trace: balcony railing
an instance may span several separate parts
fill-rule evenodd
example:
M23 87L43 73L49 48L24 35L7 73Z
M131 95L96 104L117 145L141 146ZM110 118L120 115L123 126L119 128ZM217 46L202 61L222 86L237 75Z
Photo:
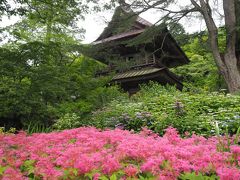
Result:
M96 73L96 77L100 76L104 76L108 75L112 72L114 72L114 71L118 73L123 72L125 72L131 70L136 70L141 69L147 67L151 67L156 66L156 64L152 62L151 63L141 64L132 66L125 70L121 70L117 69L117 67L112 65L107 67L108 68L100 71L97 71Z

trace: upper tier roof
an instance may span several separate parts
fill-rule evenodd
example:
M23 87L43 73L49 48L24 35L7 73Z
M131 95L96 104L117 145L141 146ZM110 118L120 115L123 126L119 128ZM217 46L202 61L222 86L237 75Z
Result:
M165 66L170 68L186 64L190 61L172 36L166 28L162 28L156 32L148 31L150 29L158 28L156 26L144 19L140 17L135 13L128 7L122 6L116 7L116 9L112 19L99 37L92 43L96 49L91 54L91 56L103 62L107 62L108 59L107 54L116 54L122 56L129 54L133 54L138 52L140 47L144 46L149 52L154 52L157 58L161 59L161 63ZM131 46L125 42L136 39L142 35L146 36L144 35L146 31L147 36L151 36L150 40L140 42L140 44ZM165 56L162 60L162 53L164 51Z
M95 43L115 35L127 32L127 31L142 30L153 25L153 24L142 18L134 13L131 9L127 9L127 8L123 6L118 6L120 7L117 7L111 20L108 25L101 34L94 42Z

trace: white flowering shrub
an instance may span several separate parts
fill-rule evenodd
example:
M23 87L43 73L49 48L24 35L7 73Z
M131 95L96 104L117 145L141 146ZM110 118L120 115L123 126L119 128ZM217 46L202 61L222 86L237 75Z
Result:
M71 113L68 113L66 114L58 120L57 121L53 126L53 128L58 130L69 129L75 128L81 126L80 118L77 114L73 113L69 114Z

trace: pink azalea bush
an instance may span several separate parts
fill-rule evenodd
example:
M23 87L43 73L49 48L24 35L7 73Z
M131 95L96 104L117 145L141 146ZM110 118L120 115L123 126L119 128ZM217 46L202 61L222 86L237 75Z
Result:
M15 179L19 180L32 178L41 179L91 179L98 180L111 177L117 179L130 179L149 178L167 180L180 178L185 175L192 174L206 176L214 176L224 180L232 180L240 179L240 171L239 167L240 161L240 146L234 145L227 145L227 140L223 137L213 137L206 139L203 137L194 135L188 138L181 138L175 128L168 128L164 136L160 137L145 128L141 133L137 134L127 131L118 129L101 131L95 128L88 127L62 131L62 132L43 133L28 135L23 131L18 134L0 134L0 179L7 180ZM221 151L220 145L227 150Z

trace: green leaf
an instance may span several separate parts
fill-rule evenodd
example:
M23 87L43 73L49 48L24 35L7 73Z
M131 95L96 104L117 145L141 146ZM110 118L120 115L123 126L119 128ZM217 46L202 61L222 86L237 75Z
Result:
M99 180L110 180L104 175L103 175L99 177Z
M3 175L4 171L8 168L6 167L0 166L0 175Z
M110 180L117 180L117 177L115 173L110 176Z

